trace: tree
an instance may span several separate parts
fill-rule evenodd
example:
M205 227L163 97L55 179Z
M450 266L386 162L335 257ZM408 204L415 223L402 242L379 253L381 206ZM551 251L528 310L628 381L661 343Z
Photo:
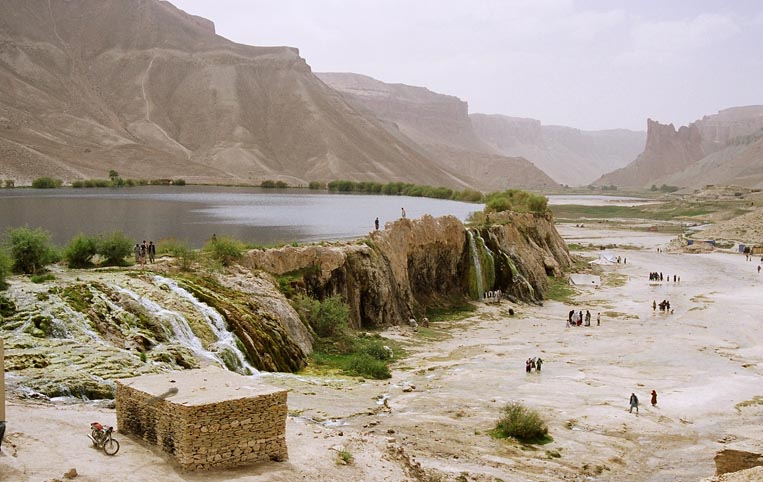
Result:
M91 237L86 236L83 234L79 234L71 240L69 244L64 251L64 258L67 260L69 268L87 268L93 266L92 259L97 253L97 240Z
M43 270L49 264L57 260L57 254L50 242L51 237L50 233L40 228L32 229L24 227L9 229L6 233L6 244L10 252L13 271L18 273L33 274Z
M115 231L101 236L97 243L97 253L104 257L103 265L120 266L126 265L125 258L131 254L133 245L132 241L125 234L120 231Z

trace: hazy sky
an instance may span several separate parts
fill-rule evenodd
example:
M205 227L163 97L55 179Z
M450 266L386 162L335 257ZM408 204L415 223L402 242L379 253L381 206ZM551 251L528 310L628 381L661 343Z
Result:
M681 125L724 108L740 105L763 104L763 0L301 0L171 0L179 8L214 21L219 35L249 45L285 45L297 47L314 71L360 72L386 82L424 86L434 91L454 95L469 103L470 112L495 113L540 119L544 123L591 129L620 127L645 130L646 118Z

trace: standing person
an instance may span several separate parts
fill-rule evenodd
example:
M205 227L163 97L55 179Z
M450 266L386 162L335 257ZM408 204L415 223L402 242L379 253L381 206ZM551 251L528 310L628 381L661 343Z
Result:
M633 394L632 392L629 402L630 406L629 412L630 414L635 407L636 410L637 415L638 413L638 399L634 392Z
M585 326L591 326L591 314L589 310L586 310L585 319Z
M529 357L526 361L526 373L530 373L531 371L531 361Z
M140 245L137 243L136 243L133 249L135 261L136 265L138 263L140 263Z
M379 230L379 218L377 217L374 222L376 232L377 231Z
M653 407L656 406L657 402L657 392L654 390L652 390L651 393L651 404Z
M539 373L541 371L542 367L543 361L541 357L538 357L536 361L536 369Z
M761 269L761 268L760 264L757 268L757 272L760 273Z
M406 218L406 213L404 207L401 207L401 216L402 218Z
M653 300L653 311L656 311L657 303L656 305L656 300Z
M147 254L147 245L145 240L144 239L142 243L140 246L140 256L141 260L140 261L142 266L145 265Z
M601 312L597 313L597 326L600 326L601 322L601 318L600 313Z
M153 264L155 261L156 249L156 245L152 242L154 241L149 241L148 250L149 262Z
M574 310L570 310L570 311L568 314L568 321L567 326L570 326L573 322Z

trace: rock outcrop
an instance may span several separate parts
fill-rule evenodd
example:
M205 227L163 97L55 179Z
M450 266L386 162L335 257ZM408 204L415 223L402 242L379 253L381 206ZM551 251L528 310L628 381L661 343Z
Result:
M495 224L468 230L457 218L450 216L436 218L425 216L417 220L401 219L387 225L383 231L374 231L364 244L339 246L309 246L250 251L249 256L253 266L280 276L298 278L297 284L308 293L321 298L338 293L349 305L353 324L356 328L394 325L424 314L426 308L435 305L448 305L481 295L474 287L480 285L483 291L499 289L517 299L530 302L540 302L547 287L547 275L558 275L570 265L569 253L550 218L529 214L503 213L494 218ZM475 270L475 259L479 259L479 270Z
M54 280L38 285L23 277L12 278L9 290L0 297L0 333L5 338L6 364L12 386L49 397L113 398L115 379L214 364L245 375L257 371L296 371L303 367L312 348L312 335L279 288L302 292L319 299L338 294L349 306L352 325L356 328L394 326L425 315L428 307L447 307L482 298L484 292L499 289L513 301L541 302L547 287L547 275L557 276L570 265L569 253L550 216L504 212L490 216L493 223L467 229L455 216L400 219L373 233L364 242L251 250L241 264L220 272L178 273L168 259L152 266L151 273L137 268L122 271L58 270Z
M732 184L750 187L763 187L763 106L747 106L722 110L716 115L706 116L699 120L676 130L672 124L667 125L648 119L647 144L643 152L632 162L625 167L614 171L601 177L596 184L630 187L645 187L664 184L686 187L698 187L708 184Z
M188 14L161 0L9 0L0 2L0 134L0 179L13 179L18 186L44 175L65 179L105 178L111 168L126 178L181 178L194 183L259 183L266 179L282 180L293 185L315 180L402 181L459 188L472 186L471 181L436 164L408 138L390 133L380 120L353 107L335 91L320 81L294 47L257 47L237 44L215 34L212 22Z
M599 178L602 174L623 166L631 161L643 150L646 137L645 132L619 129L588 131L562 126L542 125L539 120L498 115L476 114L470 116L475 131L480 138L501 154L509 156L520 156L530 160L537 166L560 183L576 186L588 184Z
M468 114L468 104L459 98L434 92L422 87L385 83L364 75L349 73L317 73L318 77L343 95L348 102L360 110L369 112L383 121L391 134L403 135L413 141L435 162L443 168L474 180L476 187L489 191L504 190L510 187L533 188L556 187L558 183L531 162L521 157L510 157L488 145L475 132Z

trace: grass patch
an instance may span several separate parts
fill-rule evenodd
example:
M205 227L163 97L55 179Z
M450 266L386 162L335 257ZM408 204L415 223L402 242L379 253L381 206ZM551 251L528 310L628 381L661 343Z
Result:
M54 280L57 278L51 273L45 273L47 274L33 275L30 278L33 283L39 284L48 281Z
M427 317L431 322L452 321L459 321L469 316L477 310L476 306L467 302L461 302L449 307L432 307L427 309Z
M635 314L612 311L606 311L602 312L602 316L612 319L639 319L639 316Z
M742 408L749 407L759 406L763 405L763 396L755 396L750 400L740 402L735 405L735 409L740 412Z
M344 449L337 452L337 465L348 465L354 463L354 457L348 450Z
M571 286L566 278L554 277L548 276L548 288L545 294L545 298L551 300L567 303L574 301L574 297L579 293Z
M345 333L332 339L322 338L315 343L311 359L313 367L324 373L338 373L375 379L387 379L391 377L389 365L394 362L403 358L406 354L401 345L393 340L387 339L378 334L368 335L362 334Z
M628 279L626 275L618 273L609 273L606 277L606 284L610 287L620 287L625 285Z

